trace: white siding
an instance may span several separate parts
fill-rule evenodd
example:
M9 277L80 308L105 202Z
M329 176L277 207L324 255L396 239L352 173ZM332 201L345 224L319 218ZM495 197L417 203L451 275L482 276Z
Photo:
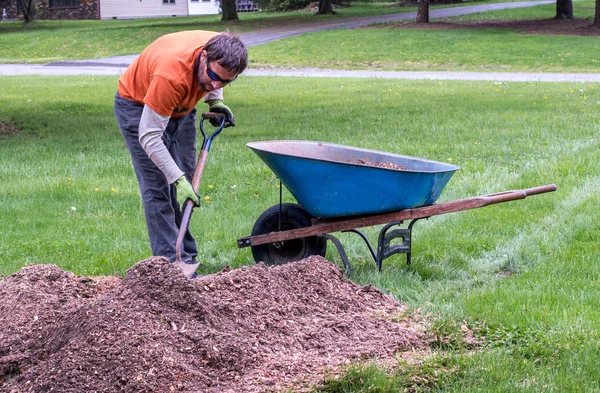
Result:
M193 1L189 0L189 15L205 15L216 14L220 13L219 0L205 0Z
M178 16L188 16L188 0L175 0L175 4L163 4L163 0L100 0L100 19L111 19L115 18L122 19L136 18L153 17Z

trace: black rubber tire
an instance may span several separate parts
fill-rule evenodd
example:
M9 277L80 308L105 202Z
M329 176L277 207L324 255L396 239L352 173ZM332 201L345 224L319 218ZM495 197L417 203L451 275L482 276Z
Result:
M251 248L254 259L257 263L262 261L267 265L279 265L303 259L313 255L325 256L327 247L326 239L314 236L305 238L291 240L283 242L253 246ZM284 203L281 205L277 204L269 208L262 213L256 221L251 234L252 236L306 227L311 226L311 221L312 217L301 205L292 203ZM279 225L280 213L281 208L281 229Z

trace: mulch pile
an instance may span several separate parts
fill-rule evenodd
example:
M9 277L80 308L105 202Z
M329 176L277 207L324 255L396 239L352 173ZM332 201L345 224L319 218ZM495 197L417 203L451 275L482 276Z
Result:
M0 281L0 392L184 392L229 393L279 392L289 388L301 393L322 381L325 374L335 375L351 362L375 358L383 362L428 346L424 324L408 316L407 307L369 285L362 287L346 279L338 267L322 258L314 256L301 261L274 267L259 264L192 280L187 279L164 258L155 257L136 263L122 280L114 277L78 277L53 265L31 265Z

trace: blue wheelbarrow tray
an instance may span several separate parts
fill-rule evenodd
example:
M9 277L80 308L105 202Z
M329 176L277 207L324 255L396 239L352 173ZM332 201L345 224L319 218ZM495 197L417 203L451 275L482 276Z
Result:
M314 141L279 140L275 141L252 142L247 144L266 164L310 215L319 218L329 218L383 213L430 205L436 202L448 182L459 167L451 164L372 150Z

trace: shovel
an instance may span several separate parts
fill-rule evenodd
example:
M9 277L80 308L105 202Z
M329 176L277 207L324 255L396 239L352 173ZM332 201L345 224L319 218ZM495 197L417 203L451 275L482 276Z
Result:
M197 194L199 189L202 177L207 160L209 151L213 140L224 128L226 119L225 115L221 113L209 112L204 112L201 116L199 127L203 137L203 142L191 183L193 190ZM179 229L178 236L176 242L176 259L174 265L180 268L187 278L191 278L194 274L200 263L188 264L182 261L181 256L181 252L185 235L188 229L192 213L195 206L193 200L187 199L184 203L182 220ZM207 137L203 124L205 120L213 117L221 117L221 123L215 131Z

